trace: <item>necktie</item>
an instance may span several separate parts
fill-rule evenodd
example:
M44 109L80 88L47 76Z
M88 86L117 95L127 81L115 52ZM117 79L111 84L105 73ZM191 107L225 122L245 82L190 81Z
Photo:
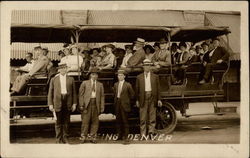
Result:
M92 87L92 92L95 92L95 82L94 80Z
M181 58L181 54L183 53L178 53L177 62L180 62Z

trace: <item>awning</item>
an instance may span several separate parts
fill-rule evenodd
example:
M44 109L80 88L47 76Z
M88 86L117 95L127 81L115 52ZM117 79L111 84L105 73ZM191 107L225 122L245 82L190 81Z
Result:
M231 49L232 53L231 52L230 59L233 60L240 60L240 51L241 53L240 44L240 15L227 14L211 13L206 13L206 23L211 26L227 26L230 28L231 32L231 34L229 34L229 45ZM225 37L224 40L226 40Z
M37 56L37 54L34 54L33 51L34 47L41 45L39 46L43 47L47 47L49 50L48 57L52 60L59 60L58 51L62 49L63 47L63 43L30 43L12 43L11 46L11 59L25 59L25 56L27 52L29 52L33 53L34 56L32 57L36 58Z
M171 33L171 41L179 41L192 42L196 42L194 43L201 41L219 36L231 33L228 27L209 27L203 26L205 27L180 27L172 28Z

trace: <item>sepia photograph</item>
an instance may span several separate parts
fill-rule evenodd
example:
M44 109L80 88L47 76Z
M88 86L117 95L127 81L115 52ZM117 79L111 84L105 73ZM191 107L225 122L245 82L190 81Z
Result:
M67 2L61 7L55 7L57 2L44 2L41 8L32 7L18 8L18 3L7 9L8 19L8 25L4 29L8 31L4 47L8 47L8 51L1 49L1 148L6 144L11 145L9 149L2 150L3 157L18 157L24 154L33 157L56 156L56 154L48 155L56 150L64 157L89 157L88 152L94 157L112 157L116 155L105 155L107 150L116 150L123 157L152 157L149 151L157 152L156 157L186 157L193 153L197 157L249 157L249 152L246 146L249 139L249 97L248 93L249 75L241 77L248 69L248 44L243 47L242 40L247 43L246 36L242 37L242 25L247 31L247 24L243 24L243 17L242 10L232 9L214 9L210 7L200 9L176 7L138 7L131 2L126 2L126 8L118 8L124 4L110 1L108 7L94 7L96 3L85 2L82 6L72 5L67 9ZM46 153L34 154L44 147L53 151ZM67 152L86 149L72 155ZM192 153L186 153L177 154L182 149ZM23 146L30 151L20 152ZM54 7L46 7L46 4L55 4ZM196 151L192 151L190 144L195 146ZM17 147L21 148L15 153L11 153ZM3 67L3 61L10 64ZM238 3L242 7L248 3ZM210 149L202 154L204 148ZM66 154L61 152L65 148ZM159 149L164 150L161 155ZM1 34L3 29L1 24Z

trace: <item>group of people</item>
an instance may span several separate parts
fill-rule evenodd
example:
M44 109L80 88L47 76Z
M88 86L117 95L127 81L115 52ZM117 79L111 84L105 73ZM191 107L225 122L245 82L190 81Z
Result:
M80 142L85 143L88 139L93 143L97 143L97 134L99 126L99 115L104 112L105 106L104 87L102 83L98 81L98 73L101 71L95 67L91 68L90 72L89 79L82 82L79 89L78 102L77 99L77 92L74 82L74 78L66 75L68 67L66 63L60 63L58 68L59 74L52 79L50 83L48 95L48 101L49 109L56 114L57 119L55 124L56 138L56 143L68 143L70 117L70 113L77 109L77 101L78 103L78 108L81 113L82 120ZM160 85L158 76L151 71L153 64L149 59L145 59L142 64L144 72L137 76L136 83L136 89L134 90L129 82L125 80L127 74L126 70L120 69L117 72L118 81L114 85L114 107L115 111L118 136L118 140L123 140L124 144L129 144L129 140L128 136L129 132L129 128L128 115L131 110L131 99L136 98L136 105L140 110L140 127L141 139L144 137L155 134L156 116L156 106L162 107L162 104L159 92Z

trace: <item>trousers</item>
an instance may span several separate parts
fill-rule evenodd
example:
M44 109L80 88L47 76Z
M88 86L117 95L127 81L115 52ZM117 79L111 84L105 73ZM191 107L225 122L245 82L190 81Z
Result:
M128 114L123 108L121 104L121 100L117 98L116 117L116 122L117 132L120 138L127 139L129 132Z
M155 129L156 121L156 108L154 104L154 100L151 92L145 92L144 102L144 106L142 107L140 107L140 131L141 135L147 135L149 133L154 133Z
M96 103L96 99L95 98L91 98L90 102L86 110L87 110L86 112L82 112L81 116L82 118L81 132L81 136L85 136L85 138L88 134L89 133L91 137L95 137L97 136L97 132L99 127L99 120L98 116L99 116Z
M62 106L60 111L55 113L57 118L55 125L56 137L56 142L59 143L66 143L68 138L69 132L70 115L70 111L68 110L67 103L67 96L65 95L61 95L61 100Z

